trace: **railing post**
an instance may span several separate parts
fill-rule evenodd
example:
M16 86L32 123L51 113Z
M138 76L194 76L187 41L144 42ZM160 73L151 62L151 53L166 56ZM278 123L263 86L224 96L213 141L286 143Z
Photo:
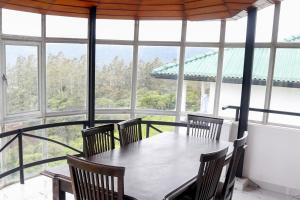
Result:
M22 136L22 132L21 130L17 131L19 132L18 135L18 145L19 161L19 165L20 179L20 183L23 184L24 184L24 172L23 157L23 145Z
M146 138L149 138L150 130L150 126L147 122L146 127Z

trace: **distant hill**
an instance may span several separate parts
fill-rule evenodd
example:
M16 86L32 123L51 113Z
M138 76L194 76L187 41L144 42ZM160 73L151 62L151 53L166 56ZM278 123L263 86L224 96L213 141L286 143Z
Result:
M132 46L120 45L98 45L96 49L96 65L109 64L112 59L117 55L123 59L126 64L132 62L132 53L133 49ZM139 47L139 58L146 62L153 60L158 57L165 63L172 62L175 58L179 59L179 48L173 47L162 47L158 48L156 47L149 46L145 47ZM87 54L87 46L80 44L59 44L51 43L47 45L46 53L55 55L59 53L59 52L63 52L66 57L73 58L78 58L84 54ZM16 60L16 55L21 55L27 57L35 52L26 50L27 47L23 48L16 48L12 47L13 53L8 54L6 58L8 63L13 64ZM209 48L186 48L186 58L192 57L199 54L209 51Z

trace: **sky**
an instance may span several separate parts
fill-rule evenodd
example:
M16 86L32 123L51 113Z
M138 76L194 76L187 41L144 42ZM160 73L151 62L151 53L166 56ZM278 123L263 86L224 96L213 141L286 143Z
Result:
M41 15L37 14L3 9L3 33L37 36L41 36ZM83 18L77 18L54 16L46 16L46 32L48 37L62 37L87 38L87 32L88 20ZM151 41L153 40L180 41L181 27L181 21L140 21L140 28L139 39ZM97 39L114 39L133 40L134 26L134 21L130 20L101 20L97 19ZM300 17L300 13L298 9L300 6L300 0L286 0L282 2L281 11L278 40L283 42L283 39L300 33L300 27L293 24L294 21ZM218 41L220 29L220 21L203 21L199 22L188 22L187 37L187 41L214 42ZM272 24L274 9L273 5L258 12L257 22L256 37L256 42L268 42L271 40ZM241 42L245 41L246 29L246 17L236 20L227 22L226 37L226 42Z

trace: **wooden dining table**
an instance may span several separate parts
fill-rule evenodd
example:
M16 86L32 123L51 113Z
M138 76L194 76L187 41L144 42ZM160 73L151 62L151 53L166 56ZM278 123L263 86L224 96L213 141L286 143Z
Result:
M199 159L201 154L217 151L227 147L229 147L227 158L233 152L233 145L230 141L214 140L189 135L179 132L166 132L162 133L125 146L126 147L119 148L99 154L93 156L86 159L92 162L115 166L121 166L125 167L124 187L124 191L126 195L134 197L139 200L160 200L167 199L173 194L182 189L194 181L199 169L200 163ZM53 200L65 200L65 192L72 193L70 176L68 166L60 166L42 172L42 174L51 178L53 182Z

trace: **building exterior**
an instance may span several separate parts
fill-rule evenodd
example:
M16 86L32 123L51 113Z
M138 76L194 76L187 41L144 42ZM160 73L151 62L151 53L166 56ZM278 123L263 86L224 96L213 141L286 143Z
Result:
M271 101L271 108L275 110L289 110L290 107L293 107L293 112L300 112L300 107L297 101L291 101L291 104L287 104L283 106L282 101L288 101L288 99L300 99L300 49L288 49L279 49L276 56ZM216 77L217 73L218 51L212 50L205 53L186 59L184 66L184 90L187 90L188 84L200 84L201 92L200 108L197 112L208 114L212 112L213 107ZM243 74L244 52L244 48L227 48L224 52L221 93L220 98L220 105L219 115L226 117L234 117L234 111L222 111L221 106L234 105L239 106L240 102L241 86ZM251 98L251 107L260 108L264 108L264 102L268 70L269 56L270 52L268 48L256 48L254 58ZM179 68L179 64L175 63L169 63L153 70L152 77L163 79L177 79ZM283 121L289 124L300 124L300 119L289 116L282 116L270 115L269 122L280 123ZM250 113L250 119L255 120L262 120L262 113ZM183 91L183 108L186 108L185 104L187 100L186 91ZM300 36L295 36L287 41L292 42L300 40Z

